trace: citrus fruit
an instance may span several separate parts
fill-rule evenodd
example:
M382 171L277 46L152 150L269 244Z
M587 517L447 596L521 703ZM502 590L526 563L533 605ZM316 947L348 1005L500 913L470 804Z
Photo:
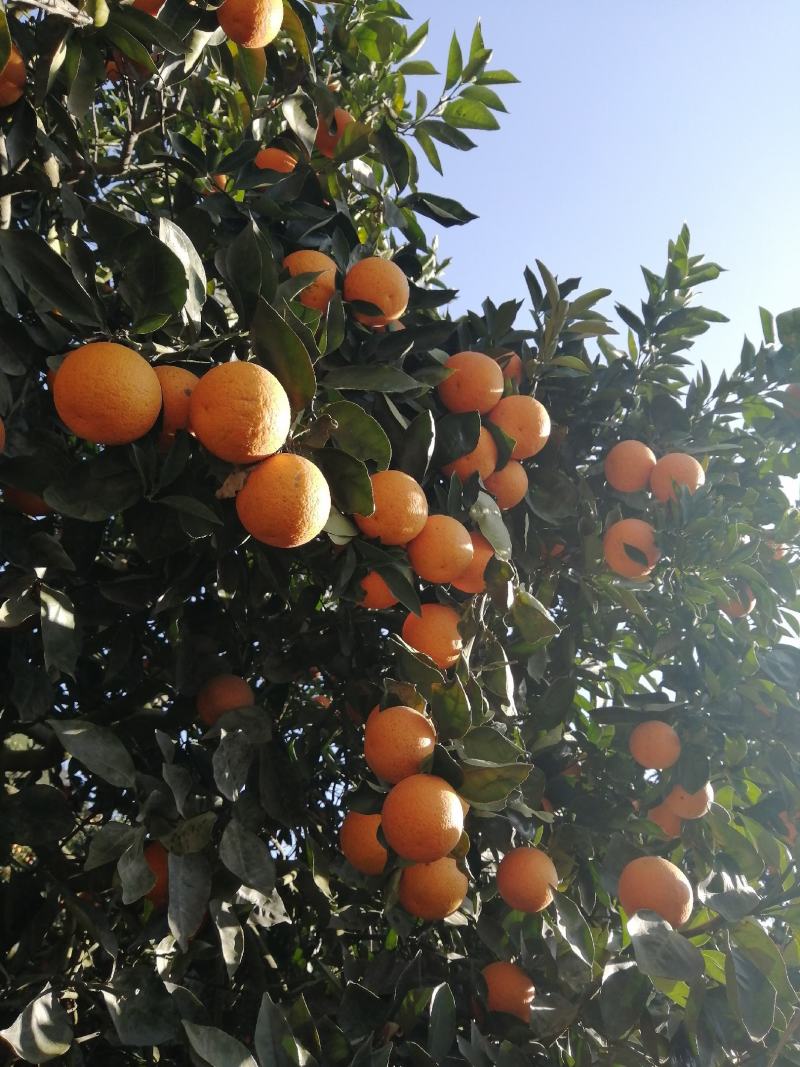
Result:
M363 596L359 602L362 607L380 610L390 608L398 602L385 580L378 571L370 571L359 583Z
M283 0L225 0L217 10L218 23L229 38L237 44L247 48L263 48L274 40L280 30L283 18Z
M241 677L231 674L220 674L208 680L199 691L196 698L196 707L198 718L207 726L213 726L223 714L234 709L252 706L255 702L255 695L249 684Z
M312 540L322 531L330 515L331 502L329 486L319 468L303 457L284 453L267 458L251 472L244 487L236 496L236 509L241 523L251 536L265 544L280 548L296 548Z
M553 899L553 888L558 885L558 874L552 861L546 853L536 847L522 847L511 850L504 856L497 868L497 885L499 894L509 907L531 914L536 913L549 906Z
M481 427L478 442L475 448L442 468L443 473L449 478L454 472L462 482L466 482L472 474L477 472L484 483L495 470L498 458L498 451L494 439L491 434L485 427Z
M283 265L292 277L303 274L318 273L318 277L297 295L297 299L305 306L323 313L327 310L329 304L336 291L335 285L337 268L335 262L326 254L313 250L301 250L292 253L285 257Z
M382 814L382 829L387 842L401 858L428 863L448 855L458 843L463 830L463 811L457 794L443 778L425 774L413 774L395 784L384 800Z
M408 706L398 705L381 710L378 706L373 709L366 722L364 738L364 752L367 764L378 777L394 785L404 778L420 772L423 762L433 756L436 740L436 730L429 718Z
M385 545L405 545L421 532L428 518L428 503L421 486L411 477L401 471L385 470L371 476L375 510L371 516L353 515L354 521L364 535L376 539Z
M212 175L212 183L220 192L224 192L227 187L228 181L228 175L219 173Z
M479 352L466 351L450 356L443 365L452 372L449 377L440 383L437 389L440 401L448 411L459 413L478 411L482 414L486 414L494 408L503 395L504 384L503 373L498 363L490 357Z
M17 102L22 95L26 80L26 71L23 57L17 46L12 43L8 60L0 72L0 107L7 107Z
M485 570L490 560L494 555L494 549L487 539L479 532L473 531L470 535L473 547L473 555L472 560L466 569L456 578L451 581L452 586L462 592L472 595L484 592L486 589Z
M529 1023L531 1006L535 996L535 988L528 975L520 968L510 962L496 961L483 968L482 974L487 986L487 1009L492 1012L502 1012L516 1016L525 1023Z
M156 17L165 0L134 0L132 6L136 9L144 12L154 17Z
M681 755L681 744L678 734L669 724L658 720L650 720L636 725L629 738L629 749L635 761L645 769L665 769L674 765Z
M345 277L343 291L344 299L349 302L355 301L368 303L380 309L380 314L372 314L354 311L355 319L363 324L373 326L385 326L390 322L400 318L405 311L409 300L409 285L405 273L392 261L377 257L367 257L355 263L348 271Z
M618 895L623 908L629 917L641 910L652 910L677 929L689 920L693 905L693 891L690 883L682 871L670 861L658 856L643 856L630 861L623 869L619 882Z
M254 165L259 169L265 169L284 174L294 171L297 165L297 160L285 150L275 147L260 148L254 159Z
M746 617L752 612L756 605L756 599L750 587L743 584L739 587L739 592L738 597L718 606L732 619L736 619Z
M147 843L143 851L144 859L155 877L155 885L146 893L146 898L151 901L155 909L160 910L167 906L169 895L169 853L159 841Z
M459 869L455 860L448 855L432 862L416 864L403 870L399 885L399 902L408 913L418 918L430 921L443 919L455 912L461 905L466 895L469 883L465 874Z
M520 462L510 459L504 468L496 471L484 480L485 487L495 499L500 510L505 511L511 509L523 500L528 490L529 485L527 472Z
M681 785L676 785L664 800L664 804L675 814L680 818L690 820L700 818L707 813L714 798L714 790L710 783L706 783L702 788L694 793L688 793Z
M382 873L388 856L386 849L379 843L377 832L381 822L381 814L364 814L352 811L345 816L340 829L340 846L343 854L352 867L364 874L373 876Z
M705 472L699 462L693 457L684 453L668 453L659 459L651 471L650 486L653 493L659 501L675 500L676 496L673 484L686 487L691 494L705 483Z
M515 460L529 458L540 452L546 445L550 435L551 425L549 414L541 403L534 398L526 395L513 395L502 398L488 415L489 420L516 441L510 457Z
M643 578L650 573L660 557L660 553L655 542L655 532L652 526L643 520L628 517L614 523L606 530L603 541L604 558L612 571L626 578ZM632 557L626 550L626 545L631 546L646 558L646 563Z
M606 480L610 486L618 491L627 493L638 492L648 488L652 471L656 464L656 456L649 447L637 440L624 440L613 446L606 456L604 466Z
M343 108L335 108L332 114L327 116L319 115L315 141L315 146L322 155L330 159L334 156L336 147L341 139L346 127L355 121L353 116Z
M41 517L52 513L53 509L37 494L10 486L3 486L3 499L12 508L30 517Z
M6 432L4 423L1 417L0 420L0 452L4 451L6 442Z
M664 833L667 837L672 838L680 836L682 828L682 819L663 803L661 803L650 810L647 814L646 818L657 825Z
M160 384L162 395L162 425L159 443L162 448L170 445L178 430L187 430L189 426L190 397L199 380L196 375L180 367L164 365L154 367Z
M411 648L430 657L436 665L444 670L457 662L463 644L461 636L458 630L459 616L455 610L445 605L435 604L423 604L421 608L421 616L409 613L403 625L401 633L403 639Z
M519 355L513 352L508 352L497 358L502 371L504 379L520 385L523 378L523 364Z
M466 570L473 558L473 546L468 530L457 520L447 515L431 515L427 520L421 532L406 546L412 568L417 575L428 582L439 584L450 582Z

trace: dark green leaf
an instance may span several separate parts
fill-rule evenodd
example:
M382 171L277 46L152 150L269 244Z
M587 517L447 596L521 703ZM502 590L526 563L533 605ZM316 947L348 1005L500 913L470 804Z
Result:
M258 1067L254 1059L240 1042L225 1032L215 1027L202 1025L184 1020L183 1025L190 1043L195 1052L212 1067Z
M221 840L219 850L220 858L227 868L246 885L257 890L265 896L269 896L275 887L276 874L274 862L265 843L255 834L243 827L237 820L233 819L228 823Z
M352 366L330 369L320 383L328 388L337 390L372 391L387 393L405 393L423 388L420 383L398 368L387 365L374 365L370 366Z
M455 86L459 79L463 68L463 61L461 49L455 33L453 33L450 45L447 64L445 82L445 91Z
M102 321L91 297L75 278L67 263L39 236L31 231L15 230L0 231L0 253L4 267L11 272L20 290L33 289L53 308L75 323L98 328Z
M511 792L522 784L531 772L531 765L519 763L497 766L483 765L476 761L462 762L463 782L458 792L469 802L479 804L491 803L505 799Z
M30 1064L40 1064L64 1055L72 1044L73 1032L69 1019L54 990L48 990L28 1004L7 1029L0 1031L0 1035L12 1048L16 1056Z
M653 977L685 981L690 984L698 981L704 972L704 961L700 950L685 938L670 929L669 925L660 919L647 917L654 913L638 913L628 920L628 928L638 966L643 973Z
M111 784L123 788L130 788L135 782L135 768L129 752L116 733L110 729L77 719L67 720L52 720L48 722L66 751L90 771Z
M365 464L348 453L337 449L328 447L314 451L313 460L320 468L328 481L334 505L347 514L371 515L374 510L374 502L370 477Z
M316 392L316 379L310 354L298 335L270 304L263 297L258 300L250 329L253 348L260 362L276 376L287 392L293 411L300 411L310 404Z
M205 918L210 893L211 873L208 861L203 853L194 853L180 855L169 853L169 895L168 918L170 930L184 952L187 950L189 941L199 929Z
M444 120L452 126L459 129L471 129L492 130L499 129L498 121L486 105L477 100L460 98L447 104L442 112Z
M434 683L429 690L431 716L435 722L439 737L444 740L462 737L468 731L471 724L470 707L461 681L456 677L451 681L443 683Z
M388 437L379 422L365 411L360 405L347 401L337 401L323 409L323 413L331 418L336 424L330 435L338 447L356 458L365 462L373 462L378 470L387 469L391 460L391 447Z

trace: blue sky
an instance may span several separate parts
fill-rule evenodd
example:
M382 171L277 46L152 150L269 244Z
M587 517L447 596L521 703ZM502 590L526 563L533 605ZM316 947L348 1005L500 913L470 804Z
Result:
M431 18L431 35L417 58L428 58L443 72L451 32L455 28L466 50L477 17L482 19L486 44L496 50L491 65L511 69L522 81L501 91L511 114L501 116L501 131L475 134L478 148L466 154L443 148L444 179L426 165L422 188L457 198L481 218L465 227L440 231L442 254L454 257L446 280L462 294L454 311L478 306L486 294L496 301L526 295L521 271L538 257L558 276L581 275L586 289L605 285L623 302L637 307L643 290L639 264L662 269L668 241L686 220L692 230L693 248L726 267L728 272L704 291L703 302L730 316L731 324L714 327L691 351L715 373L736 363L744 333L759 341L758 304L777 312L800 305L800 142L798 138L800 7L798 0L671 0L667 3L620 0L600 4L597 0L461 0L456 4L405 0L415 23ZM432 100L442 81L434 77L418 80Z

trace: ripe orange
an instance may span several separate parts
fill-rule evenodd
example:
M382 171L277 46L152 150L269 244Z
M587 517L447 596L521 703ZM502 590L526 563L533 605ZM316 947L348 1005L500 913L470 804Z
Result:
M5 449L6 439L6 432L4 423L1 417L0 420L0 453Z
M693 457L684 453L669 453L660 458L653 468L650 477L650 486L653 493L659 501L664 502L670 499L675 500L676 496L673 485L684 486L693 494L705 481L705 472L699 462Z
M9 486L3 486L3 499L12 508L30 517L39 517L51 514L53 510L41 497L34 493Z
M267 169L276 172L286 174L294 171L297 165L297 161L291 154L284 150L276 147L268 147L259 149L253 162L258 169Z
M690 820L700 818L707 813L714 798L714 790L710 783L707 784L695 793L690 794L680 785L675 786L665 799L664 804L675 814L681 818Z
M280 548L296 548L312 540L322 531L330 515L331 502L329 486L320 469L304 457L283 453L267 458L251 472L244 487L236 496L236 509L241 523L251 536L265 544Z
M681 755L681 744L678 734L669 724L658 720L650 720L636 725L629 738L629 749L635 761L646 769L665 769L674 765Z
M328 256L316 250L301 250L292 253L285 257L283 265L292 277L302 274L320 272L315 280L297 295L297 299L305 306L323 313L327 310L329 304L336 291L335 285L337 268L336 263Z
M410 915L429 921L440 920L450 915L460 907L467 893L468 880L453 858L447 856L430 863L423 863L404 868L399 885L399 903Z
M255 702L255 695L249 684L241 677L231 674L220 674L208 680L199 691L196 698L196 707L198 718L207 726L213 726L223 714L234 709L252 706Z
M603 541L604 558L611 570L620 575L629 578L643 578L650 573L660 557L660 553L655 543L655 532L652 526L642 520L634 518L627 518L614 523L606 530ZM645 555L647 563L642 563L628 555L624 545L630 545Z
M376 571L370 571L360 582L360 587L363 591L363 597L359 602L362 607L380 610L389 608L398 603L397 597L394 596L384 578Z
M263 48L274 40L281 28L283 17L283 0L225 0L217 11L218 24L232 41L246 48Z
M160 9L164 2L164 0L134 0L132 6L136 9L143 11L151 16L156 17Z
M189 419L190 399L193 391L199 380L197 376L189 371L179 367L167 365L162 365L155 368L162 392L162 427L159 443L162 448L170 446L177 431L188 429Z
M336 108L330 116L319 115L315 144L317 150L324 156L330 159L334 156L336 147L343 136L344 130L347 126L354 122L353 116L343 108Z
M407 706L399 705L382 710L376 706L371 712L366 722L364 738L364 754L369 768L382 780L394 784L411 775L419 774L424 761L432 757L436 742L436 731L432 722L423 714Z
M390 791L383 802L382 825L384 835L389 845L401 858L427 863L447 856L457 844L463 831L463 811L457 794L443 778L425 774L415 774L400 780Z
M619 880L618 895L624 911L630 916L643 909L654 911L677 929L689 920L694 902L692 886L682 871L670 861L658 856L642 856L631 861L625 866Z
M284 388L275 376L254 362L233 361L217 365L201 377L192 394L190 404L190 425L199 440L212 454L230 463L247 464L272 455L285 443L291 423L290 404Z
M478 442L474 449L442 468L443 473L449 478L455 472L462 482L466 482L473 473L477 472L484 484L495 470L498 458L497 446L491 434L485 427L481 427Z
M412 568L418 576L431 583L441 584L451 582L466 570L473 558L473 546L468 530L457 520L447 515L432 515L427 520L421 532L408 544L407 549Z
M0 72L0 107L7 107L17 102L22 95L26 80L26 71L23 57L17 46L12 43L9 58Z
M498 359L505 380L512 381L518 385L521 384L523 376L523 366L522 361L519 355L513 352L509 352L501 355Z
M345 301L358 301L368 303L380 308L380 314L370 314L356 311L354 314L357 321L369 326L384 326L400 318L407 308L410 293L408 281L403 271L394 262L378 257L367 257L357 262L348 270L344 282L343 293Z
M497 869L497 885L500 896L509 907L531 914L536 913L549 906L553 899L553 887L557 886L559 881L556 869L550 857L540 849L532 847L520 847L508 852L501 861Z
M504 382L502 369L494 359L482 353L470 351L463 351L449 357L443 365L452 371L449 377L439 384L437 391L441 402L448 411L462 413L476 410L485 415L494 408L503 395Z
M340 846L343 854L352 867L366 875L378 875L383 872L388 856L386 849L379 842L377 832L381 822L381 814L363 814L352 811L347 813L340 828Z
M606 456L604 466L606 479L610 486L618 491L628 493L641 491L648 487L652 471L656 464L656 456L649 447L637 440L624 440L613 446Z
M421 532L428 518L428 504L423 490L415 480L401 471L385 470L371 476L375 510L371 516L353 515L354 521L364 535L378 540L385 545L405 545Z
M224 192L228 183L228 176L225 174L214 174L212 177L212 183L219 191Z
M663 803L661 803L648 812L646 818L657 825L664 833L667 837L672 838L680 836L682 828L682 819Z
M422 604L421 617L409 612L402 627L401 636L410 647L430 657L440 668L445 669L455 664L458 659L463 643L458 629L459 617L458 613L448 606L437 604Z
M541 558L547 560L554 560L560 558L566 550L566 545L560 541L555 541L550 544L542 546L540 553Z
M111 342L93 342L72 350L60 365L53 387L54 401L59 417L75 435L93 443L115 445L130 443L146 434L155 423L161 409L162 394L158 376L146 360L130 348Z
M515 440L515 444L510 457L515 460L530 458L542 450L547 443L551 429L550 417L543 405L534 398L526 395L512 395L502 398L489 414L488 419Z
M523 500L528 490L529 485L527 471L518 461L511 459L502 470L496 471L484 480L486 488L495 499L500 510L505 511L515 506Z
M739 588L739 594L738 598L719 605L720 609L726 613L732 619L736 619L746 617L752 612L756 605L756 599L750 587L743 584Z
M491 545L483 535L477 532L471 532L470 536L473 547L473 555L471 563L458 577L452 580L453 587L463 592L473 595L485 591L486 585L484 573L489 561L494 556L494 551Z
M535 988L527 974L514 964L502 961L496 961L483 968L482 973L487 986L487 1007L489 1011L507 1013L515 1016L525 1023L529 1023L531 1005L535 996Z
M145 861L155 877L155 883L145 896L152 902L155 909L161 910L167 906L169 895L169 854L163 845L156 840L146 845L143 852Z

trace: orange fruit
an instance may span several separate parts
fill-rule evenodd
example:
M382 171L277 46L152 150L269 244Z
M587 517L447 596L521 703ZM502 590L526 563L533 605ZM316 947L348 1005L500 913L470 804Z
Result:
M463 592L474 595L483 592L486 588L484 573L489 561L494 556L494 551L491 545L483 535L477 532L470 532L473 549L473 555L472 560L466 569L456 578L452 580L453 587Z
M466 895L469 883L465 874L460 870L452 857L446 856L433 862L417 864L403 869L399 885L399 902L408 913L418 918L430 921L443 919L455 912L461 905Z
M199 720L209 727L214 725L223 714L234 709L253 706L255 702L255 695L249 684L241 677L231 674L220 674L208 680L199 691L196 698L196 709Z
M375 510L371 516L353 515L354 521L365 536L376 539L385 545L405 545L421 532L428 518L428 506L426 497L419 483L403 472L394 470L385 470L371 476Z
M26 71L23 57L17 46L12 43L8 60L0 72L0 107L7 107L17 102L22 95L26 80Z
M669 453L660 458L651 471L650 486L653 493L659 501L675 500L676 496L673 485L684 486L693 494L705 481L705 472L699 462L693 457L684 453Z
M525 1023L529 1023L531 1005L535 996L535 988L528 975L520 968L510 962L496 961L483 968L482 974L487 986L487 1009L492 1012L502 1012L513 1015Z
M319 272L317 278L297 295L297 299L305 306L323 313L327 310L329 304L336 291L335 283L337 268L336 264L329 256L314 250L300 250L292 253L285 257L283 265L292 277L302 274Z
M340 829L340 846L343 854L352 867L364 874L373 876L382 874L389 854L378 840L377 832L381 822L381 814L364 814L351 811L346 814Z
M481 427L478 442L474 449L442 468L442 472L449 478L454 472L462 482L466 482L473 473L477 472L485 485L495 470L498 458L498 451L493 436L485 427Z
M382 780L394 784L411 775L418 774L424 761L432 757L436 742L436 730L429 718L410 707L399 705L382 710L376 706L371 712L366 722L364 738L364 754L369 768Z
M463 642L458 630L459 614L447 605L433 604L422 604L421 617L409 612L402 628L401 635L404 641L413 649L430 657L440 668L445 669L455 664L458 659Z
M208 451L219 458L235 464L249 464L273 454L285 443L291 423L290 404L284 388L275 376L256 363L233 361L217 365L202 376L193 391L190 402L190 424L193 432Z
M329 486L319 468L305 458L291 454L278 454L265 460L251 472L244 487L236 496L236 510L242 525L255 539L273 547L294 548L313 540L323 529L330 514L331 502Z
M556 541L548 545L543 546L540 553L542 559L550 559L554 560L560 558L566 550L566 545L562 542Z
M1 417L0 420L0 453L5 449L6 439L6 432L4 423Z
M497 868L497 885L499 894L509 907L531 914L538 912L549 906L553 899L553 888L558 885L558 874L552 861L546 853L536 847L522 847L511 850L504 856Z
M189 426L190 397L199 380L197 376L187 370L176 366L162 365L155 368L162 392L162 428L159 442L162 447L168 447L174 439L177 430L187 430Z
M399 602L380 573L376 571L371 571L358 583L363 591L363 597L359 602L362 607L380 610L390 608Z
M510 457L515 460L530 458L542 450L547 443L551 429L550 417L543 405L534 398L526 395L512 395L502 398L489 414L488 419L515 440L515 444Z
M652 910L676 928L687 922L691 915L693 904L693 893L692 886L680 868L664 858L656 856L642 856L631 861L625 866L619 880L618 895L623 908L629 917L641 910Z
M259 150L254 159L255 166L259 169L267 169L276 172L286 174L294 171L297 165L297 160L291 154L284 150L276 147L266 147Z
M134 0L132 7L144 12L154 17L156 17L165 0Z
M348 125L354 122L353 116L343 108L335 108L332 114L327 116L319 115L315 144L317 150L324 156L330 159L334 156L336 147L343 136L344 130Z
M669 724L658 720L650 720L636 725L629 738L629 749L635 761L644 768L661 770L673 766L681 755L681 744L678 734Z
M528 490L529 485L527 472L520 462L512 459L500 470L496 471L484 480L485 487L495 499L500 510L503 511L511 509L523 500Z
M655 542L655 532L652 526L643 520L628 517L614 523L606 530L603 541L604 558L611 570L620 575L629 578L643 578L650 573L660 557L660 553ZM629 545L642 552L648 561L644 564L628 555L624 545Z
M502 370L503 378L507 381L511 381L520 386L523 378L523 364L519 355L513 352L508 352L497 358Z
M672 838L680 836L682 828L682 819L663 803L661 803L648 812L646 818L657 825L664 833L667 837Z
M263 48L274 40L281 28L283 17L283 0L225 0L217 11L218 23L229 38L237 44L247 48Z
M664 800L664 804L676 815L683 819L698 819L707 813L714 798L714 790L710 783L706 783L706 785L696 792L691 794L686 791L682 786L676 785Z
M155 841L147 844L144 849L143 853L145 861L155 877L155 885L146 893L146 898L151 901L155 909L162 910L167 906L169 895L169 853L160 842Z
M450 356L443 365L452 372L437 388L440 401L447 410L452 412L463 413L477 410L482 414L486 414L494 408L503 395L504 384L503 373L498 363L490 357L478 352L464 351Z
M384 801L382 813L382 829L387 842L401 858L426 863L445 857L456 847L463 830L463 811L457 794L443 778L425 774L415 774L400 780L390 791Z
M431 583L441 584L451 582L466 570L473 558L473 546L468 530L457 520L447 515L432 515L427 520L421 532L408 544L407 549L412 568L418 576Z
M656 464L656 456L649 447L637 440L624 440L613 446L606 456L604 466L606 479L609 485L618 491L628 493L637 492L648 488L652 471Z
M363 324L373 326L384 326L400 318L407 308L410 293L408 281L403 271L392 261L377 257L367 257L355 263L348 271L345 277L343 291L344 299L349 302L356 301L368 303L380 308L380 314L370 314L356 311L353 316Z
M39 517L51 514L53 510L41 497L34 493L6 485L3 489L3 499L10 506L16 510L30 517Z
M130 348L111 342L93 342L72 350L60 365L53 387L55 406L59 416L73 434L93 443L115 445L130 443L146 434L155 423L161 409L162 393L158 377L146 359Z
M756 605L756 599L750 587L743 584L739 588L739 597L719 605L720 609L726 613L732 619L736 619L746 617L752 612Z
M224 192L227 186L228 180L228 176L225 174L214 174L212 177L212 183L218 190Z
M326 711L332 705L332 700L329 696L322 694L317 694L311 697L311 701Z

